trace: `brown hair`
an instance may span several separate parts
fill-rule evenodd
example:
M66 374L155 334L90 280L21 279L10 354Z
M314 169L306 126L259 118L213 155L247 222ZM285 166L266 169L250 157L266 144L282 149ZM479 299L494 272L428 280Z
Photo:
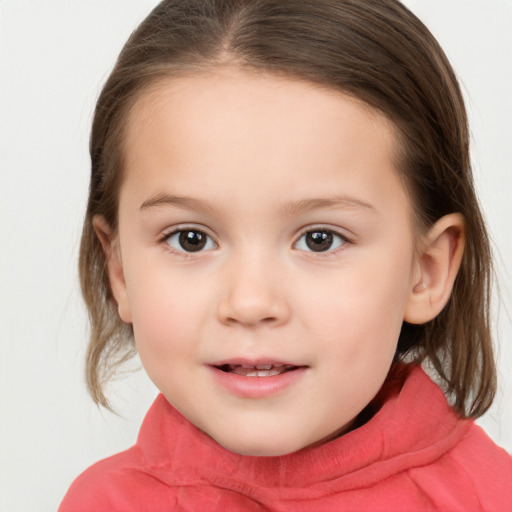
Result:
M93 215L102 215L113 231L117 229L118 195L123 165L123 131L127 115L137 98L156 80L210 68L222 62L230 62L242 68L287 76L317 83L351 94L384 113L397 127L401 140L401 174L410 193L418 225L425 229L447 213L460 212L466 221L466 244L462 263L449 303L433 321L423 325L404 324L398 343L397 359L430 362L444 384L445 391L460 416L480 416L490 406L495 394L496 374L489 322L490 285L492 272L489 240L474 189L470 165L467 117L461 92L452 67L432 34L409 10L395 0L164 0L149 15L128 40L97 101L90 143L92 166L89 199L81 242L79 266L82 292L90 314L91 335L87 356L87 383L95 402L109 406L102 386L135 351L131 326L124 324L118 316L106 273L106 257L92 226Z

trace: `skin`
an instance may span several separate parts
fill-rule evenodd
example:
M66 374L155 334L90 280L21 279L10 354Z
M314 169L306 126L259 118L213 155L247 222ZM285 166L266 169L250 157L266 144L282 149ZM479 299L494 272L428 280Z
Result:
M355 417L379 391L390 368L403 320L420 323L433 318L446 304L463 252L463 220L456 214L442 218L425 236L415 236L411 203L394 163L398 141L393 126L385 117L352 97L302 81L252 74L228 67L198 75L169 79L148 90L134 105L128 120L125 147L125 165L120 194L118 232L113 233L99 216L94 224L109 258L109 276L121 319L133 325L137 349L145 369L158 388L183 415L227 449L248 455L281 455L330 440L349 430ZM239 396L218 383L211 364L233 359L248 361L278 361L304 367L297 379L277 392L260 398ZM201 231L208 241L201 251L187 253L172 230ZM314 231L333 234L333 245L320 252L311 251L304 233Z

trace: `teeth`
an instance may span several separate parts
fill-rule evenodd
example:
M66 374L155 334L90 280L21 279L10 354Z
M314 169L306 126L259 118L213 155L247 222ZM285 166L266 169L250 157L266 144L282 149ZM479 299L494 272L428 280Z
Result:
M266 370L258 370L250 371L246 373L242 373L242 375L249 377L266 377L278 375L281 373L280 370L276 369L270 369ZM234 372L237 373L239 372Z
M252 365L243 364L241 365L229 365L229 372L248 377L266 377L279 375L283 373L288 369L293 368L289 365L275 365L270 364Z
M256 368L258 370L268 370L272 368L273 366L272 364L252 365L242 364L241 367L245 369L252 369Z

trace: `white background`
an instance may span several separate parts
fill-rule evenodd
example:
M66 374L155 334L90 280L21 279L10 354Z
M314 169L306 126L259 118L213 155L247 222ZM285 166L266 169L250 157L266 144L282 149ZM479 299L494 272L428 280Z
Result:
M0 0L1 17L0 174L0 512L53 512L74 477L94 461L133 445L143 416L157 392L142 371L118 380L109 390L120 417L96 408L86 393L83 376L83 358L87 335L86 317L78 292L76 273L77 248L87 192L89 168L87 148L92 109L97 94L127 36L157 2L152 0ZM512 0L409 0L405 3L428 25L451 59L465 89L472 125L474 165L479 192L498 254L497 264L503 307L495 311L500 350L500 394L491 411L480 422L498 444L512 452L512 329L511 314L512 208Z

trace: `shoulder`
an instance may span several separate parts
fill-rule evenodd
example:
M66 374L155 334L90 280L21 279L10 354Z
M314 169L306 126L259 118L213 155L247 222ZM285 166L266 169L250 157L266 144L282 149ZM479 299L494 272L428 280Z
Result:
M65 496L57 512L111 512L118 511L127 512L145 510L151 510L155 512L162 510L165 502L167 508L172 501L172 489L162 484L146 471L144 458L139 448L135 446L128 450L98 462L90 467L75 479Z
M512 456L493 442L482 429L472 421L468 421L468 427L464 436L442 456L430 464L409 470L409 474L417 486L422 489L435 504L442 504L445 508L453 501L454 506L463 502L471 510L491 511L495 512L512 510Z
M461 510L499 512L512 512L512 457L490 439L484 431L471 420L459 418L447 402L442 390L419 366L406 367L406 379L398 395L394 395L384 404L381 425L383 430L387 432L386 443L395 450L391 453L394 464L396 482L406 483L418 500L435 510L457 511Z

